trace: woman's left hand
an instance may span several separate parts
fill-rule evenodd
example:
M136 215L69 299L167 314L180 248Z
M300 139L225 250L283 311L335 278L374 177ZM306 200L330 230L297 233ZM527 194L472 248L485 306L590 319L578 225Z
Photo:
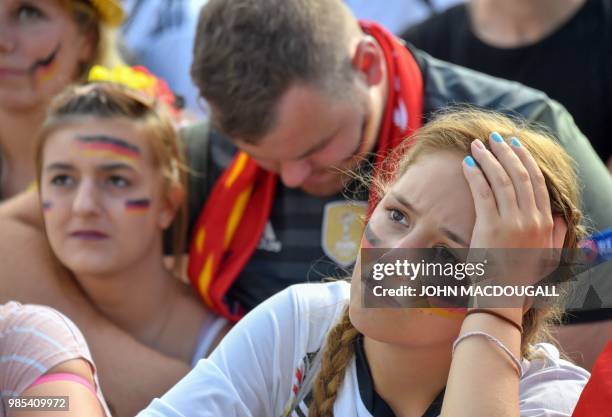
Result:
M555 227L556 223L552 215L550 199L544 176L533 157L517 138L509 138L510 145L496 132L492 132L489 142L492 151L487 150L480 140L473 140L471 148L473 159L469 156L464 159L463 170L474 200L476 216L470 247L486 249L487 257L494 256L496 273L501 267L506 272L502 278L497 273L495 279L496 284L528 285L536 282L551 271L549 262L543 271L542 259L545 252L556 246L554 242L559 240L555 233L565 233L565 229Z

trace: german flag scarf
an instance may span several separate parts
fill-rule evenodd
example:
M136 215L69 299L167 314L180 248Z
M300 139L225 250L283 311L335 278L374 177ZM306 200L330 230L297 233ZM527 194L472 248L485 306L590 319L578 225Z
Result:
M277 184L277 175L259 168L245 152L239 152L215 184L206 204L198 218L190 247L188 270L189 279L206 304L215 312L233 321L240 319L245 312L229 306L224 296L248 261L258 244L261 234L270 214ZM361 22L362 30L375 39L383 51L387 70L388 94L382 123L377 142L377 167L392 149L421 125L422 113L423 82L419 67L411 53L397 38L375 23Z

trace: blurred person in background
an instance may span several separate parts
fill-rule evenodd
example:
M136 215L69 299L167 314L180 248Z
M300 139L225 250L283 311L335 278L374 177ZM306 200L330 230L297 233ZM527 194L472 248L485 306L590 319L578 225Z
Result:
M347 5L358 19L369 20L376 21L393 33L397 35L402 33L411 26L420 22L431 16L441 12L454 5L464 2L466 0L344 0Z
M199 97L197 90L189 75L189 70L192 60L192 52L198 13L207 0L124 0L123 4L127 17L121 28L122 36L126 47L125 56L130 63L144 66L157 76L165 80L174 93L183 98L187 118L194 118L204 115L206 111L205 104Z
M403 38L437 58L499 77L520 82L543 91L566 107L603 161L612 169L612 142L608 136L612 126L612 13L612 0L471 0L439 14L405 32Z
M115 45L114 31L124 15L116 0L109 0L90 2L86 0L1 0L0 5L0 200L13 196L31 185L34 179L33 149L36 136L44 118L49 103L54 96L69 84L85 80L90 67L96 64L115 66L120 60Z

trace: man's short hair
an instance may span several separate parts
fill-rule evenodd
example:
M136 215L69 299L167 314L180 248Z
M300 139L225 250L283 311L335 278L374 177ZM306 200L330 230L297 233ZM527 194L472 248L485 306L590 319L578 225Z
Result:
M277 104L282 94L296 82L315 86L335 94L342 93L353 79L351 63L351 39L359 29L355 19L341 0L209 0L200 13L194 48L194 58L191 70L191 75L201 94L209 102L214 126L228 136L254 143L272 128Z

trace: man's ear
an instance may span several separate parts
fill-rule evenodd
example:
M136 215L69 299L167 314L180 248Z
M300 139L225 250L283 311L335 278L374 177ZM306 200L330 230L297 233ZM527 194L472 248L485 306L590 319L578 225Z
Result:
M352 58L352 65L354 69L363 75L368 86L373 86L379 84L383 79L383 65L385 65L383 57L379 47L371 36L365 36L358 43Z
M185 190L178 183L174 183L169 186L170 187L163 201L163 207L160 209L158 221L159 226L164 230L168 228L172 223L185 200Z
M568 228L567 224L564 217L557 215L553 215L553 248L563 248L563 246Z

